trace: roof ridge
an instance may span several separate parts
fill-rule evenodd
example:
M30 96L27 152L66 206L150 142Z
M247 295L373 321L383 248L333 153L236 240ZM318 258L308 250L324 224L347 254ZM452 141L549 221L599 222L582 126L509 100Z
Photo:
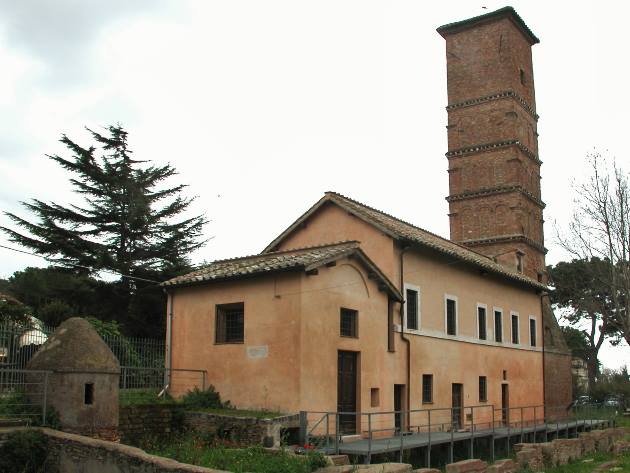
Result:
M278 251L254 254L237 257L214 260L204 265L199 267L190 273L199 271L212 265L218 263L234 262L257 257L271 257L277 255L299 251L316 249L336 246L340 246L344 244L356 243L358 245L360 242L356 240L342 240L342 241L295 248Z
M455 242L423 228L417 226L413 224L376 208L370 206L339 193L332 191L328 191L324 193L327 195L331 194L335 196L340 197L351 202L386 216L406 225L413 227L414 229L422 231L430 235L468 251L492 261L494 260L486 255L485 255L475 251L470 248Z

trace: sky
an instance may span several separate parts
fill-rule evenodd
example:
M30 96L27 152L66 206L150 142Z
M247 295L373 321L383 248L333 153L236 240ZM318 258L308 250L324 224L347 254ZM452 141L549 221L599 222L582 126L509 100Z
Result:
M97 130L119 122L129 131L129 142L136 158L171 164L180 172L173 182L188 184L187 194L198 196L191 211L206 214L208 245L193 256L193 263L258 253L328 190L334 190L448 238L446 103L446 65L444 40L434 31L440 25L482 14L507 5L491 0L446 2L345 0L296 1L76 0L0 0L0 209L27 217L19 203L32 198L60 203L81 202L72 192L66 175L46 154L69 155L58 140L63 133L84 146L91 144L84 126ZM594 149L630 168L630 156L626 148L627 114L630 108L627 24L628 7L624 2L548 1L511 1L512 5L542 42L533 48L540 153L548 264L569 258L554 240L555 228L565 229L573 206L571 185L586 176L585 156ZM28 266L44 266L46 261L0 249L0 278ZM630 361L630 348L604 348L603 365L615 368ZM12 245L0 234L0 245ZM11 225L2 214L0 225Z

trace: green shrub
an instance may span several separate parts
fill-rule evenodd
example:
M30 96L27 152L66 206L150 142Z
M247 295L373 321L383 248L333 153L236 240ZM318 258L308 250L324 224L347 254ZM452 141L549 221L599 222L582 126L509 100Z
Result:
M182 402L186 408L229 408L230 404L229 401L222 403L220 395L211 384L204 392L196 387L192 391L188 391L183 397Z
M6 441L0 448L0 473L42 473L46 472L48 440L44 434L36 430L16 431L9 435Z

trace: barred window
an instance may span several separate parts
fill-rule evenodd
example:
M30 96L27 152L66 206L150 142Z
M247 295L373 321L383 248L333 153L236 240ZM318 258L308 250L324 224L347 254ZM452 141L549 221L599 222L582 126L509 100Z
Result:
M418 330L418 291L410 289L406 289L406 329Z
M485 376L479 376L479 401L482 402L486 402L487 400L487 377Z
M433 374L423 374L422 379L422 403L433 403L433 398L432 394L433 392L432 388L433 386Z
M519 342L519 318L518 314L512 314L511 317L511 329L512 343L514 344L518 344Z
M495 341L498 342L502 342L502 334L503 330L502 325L502 317L503 313L499 310L495 310L494 313L494 329Z
M358 338L358 311L344 308L341 308L340 313L340 335L346 337L351 337Z
M216 306L216 336L215 334L216 343L244 343L244 303L240 302L241 303L223 304Z
M447 298L446 303L446 331L448 335L456 335L457 331L457 307L456 300Z

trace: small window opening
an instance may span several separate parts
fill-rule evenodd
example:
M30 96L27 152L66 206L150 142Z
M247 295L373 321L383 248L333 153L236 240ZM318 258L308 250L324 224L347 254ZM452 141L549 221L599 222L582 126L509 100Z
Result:
M523 271L523 254L519 253L516 254L517 262L517 271L520 273L524 272Z
M371 407L376 407L380 406L380 389L378 388L371 388L370 392L371 396Z
M478 333L479 339L483 340L487 339L486 316L486 307L478 307Z
M526 85L526 81L525 72L523 69L520 69L520 81L522 85Z
M358 338L358 313L356 310L341 308L340 311L340 335L344 337L349 337Z
M505 370L503 370L503 372L502 376L504 381L508 380L507 379L507 371Z
M84 403L85 405L89 405L93 404L94 400L94 384L92 383L86 383L84 387Z

